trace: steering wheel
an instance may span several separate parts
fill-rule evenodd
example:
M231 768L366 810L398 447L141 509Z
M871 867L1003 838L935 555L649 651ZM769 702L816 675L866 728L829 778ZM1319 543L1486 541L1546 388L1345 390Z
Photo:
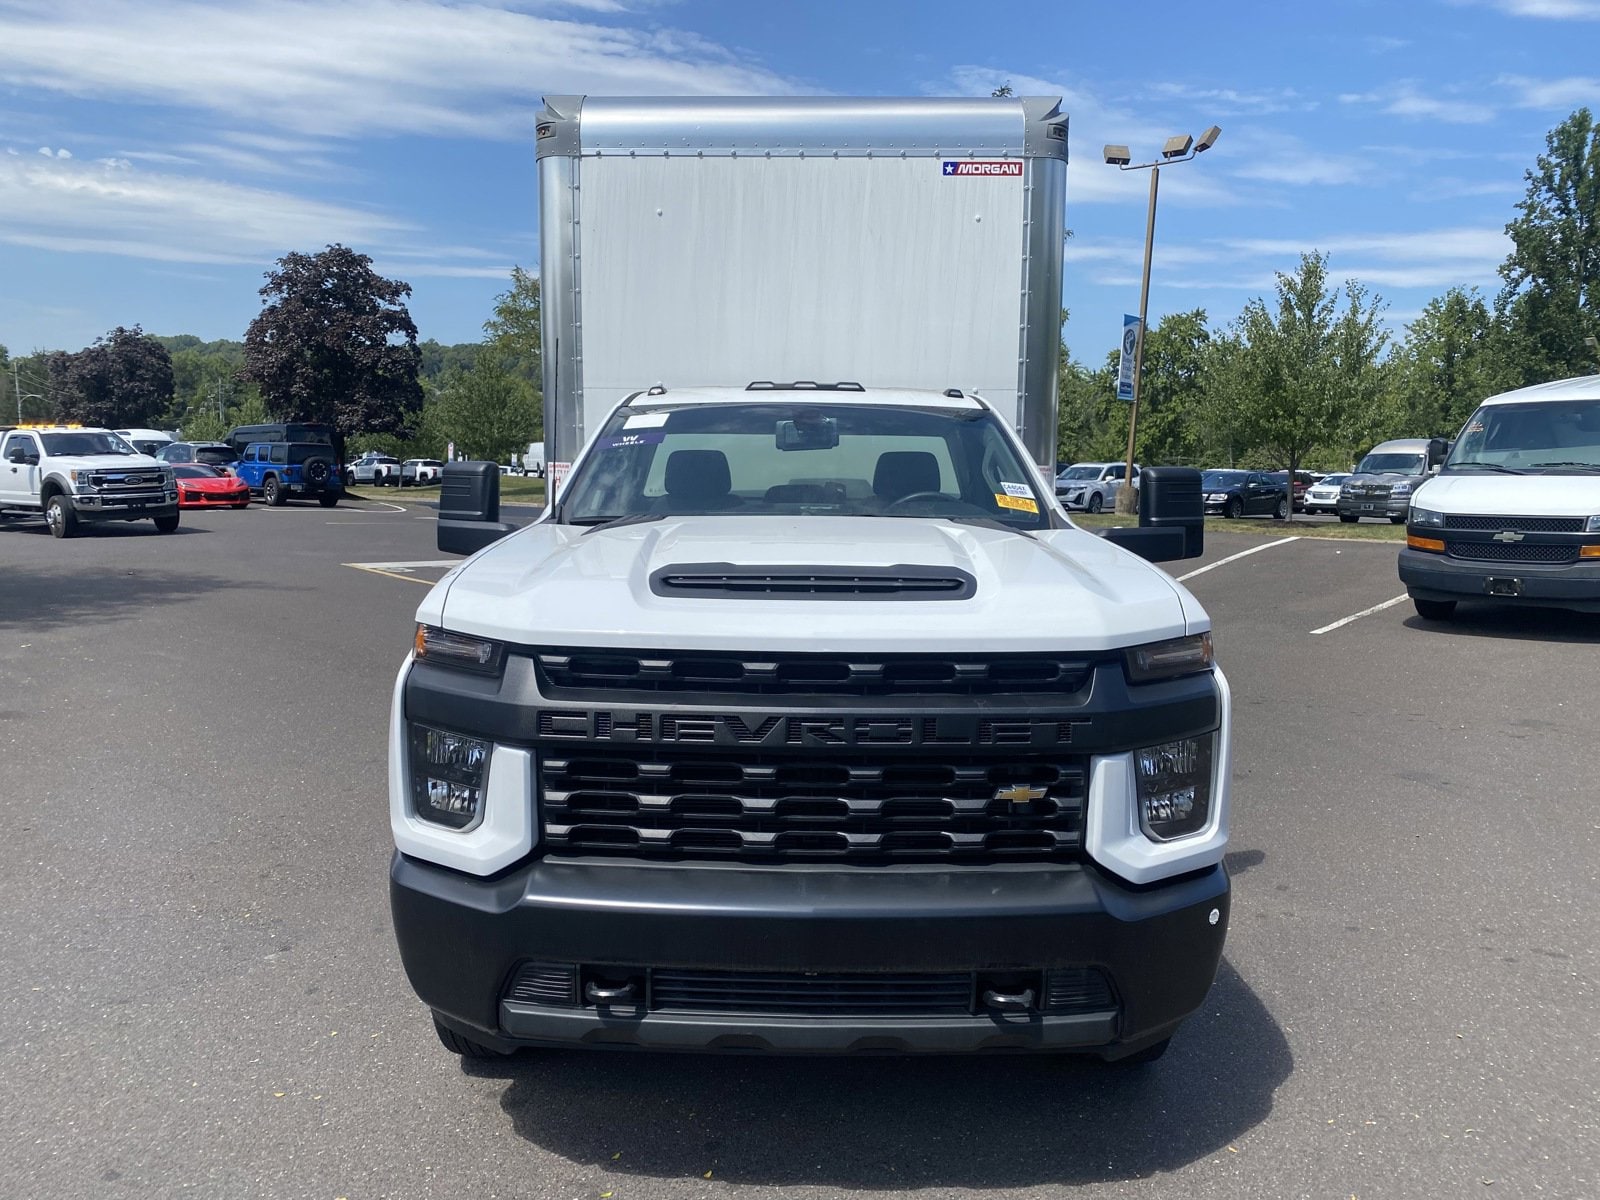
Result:
M891 509L915 500L928 499L950 499L941 492L931 490L908 493L889 502L885 507Z

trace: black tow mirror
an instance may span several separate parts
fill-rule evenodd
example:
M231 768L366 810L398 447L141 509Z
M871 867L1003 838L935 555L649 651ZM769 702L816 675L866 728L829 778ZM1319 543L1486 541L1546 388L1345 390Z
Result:
M446 462L442 473L437 534L437 548L444 552L471 555L517 528L499 520L499 470L495 462Z
M6 452L6 459L10 462L16 464L23 464L27 462L28 458L26 450L19 446L15 446Z
M1101 535L1153 563L1199 557L1204 549L1204 502L1200 470L1183 467L1151 467L1144 469L1140 477L1139 499L1140 525L1135 528L1107 528Z

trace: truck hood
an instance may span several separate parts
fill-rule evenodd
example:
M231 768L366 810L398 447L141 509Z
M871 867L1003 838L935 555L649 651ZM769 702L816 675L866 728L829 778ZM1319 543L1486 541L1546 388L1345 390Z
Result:
M1400 473L1386 472L1382 473L1361 473L1353 474L1345 481L1345 485L1364 484L1385 484L1391 486L1398 483L1410 483L1417 486L1431 477Z
M160 470L168 465L150 456L141 454L130 455L79 455L49 456L49 464L52 468L86 470L114 470L119 469L133 471Z
M448 573L419 609L418 621L512 643L623 648L647 644L682 649L791 649L823 652L917 650L932 644L972 651L1105 650L1209 629L1209 621L1192 597L1160 569L1096 536L1074 528L1029 535L933 520L848 517L694 516L592 531L543 521L502 539ZM711 563L735 564L742 570L800 567L833 572L900 566L963 571L976 582L970 598L824 599L756 594L713 598L656 594L650 577L660 569Z
M1413 505L1451 514L1585 517L1600 514L1600 475L1549 475L1519 476L1477 472L1468 474L1436 476L1412 496Z

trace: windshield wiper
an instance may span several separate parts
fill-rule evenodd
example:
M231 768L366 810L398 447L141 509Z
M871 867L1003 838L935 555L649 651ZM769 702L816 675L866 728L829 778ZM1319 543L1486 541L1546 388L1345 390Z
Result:
M1025 537L1032 538L1032 532L1008 524L996 518L984 516L951 516L943 519L952 523L982 527L1018 534Z
M658 512L629 513L619 516L606 516L582 518L571 521L570 525L587 526L586 533L591 533L603 529L623 527L627 525L650 522L662 519L666 514Z
M1525 474L1524 471L1509 467L1502 464L1475 461L1449 464L1444 467L1445 472L1458 470L1473 469L1481 469L1503 473L1519 475Z
M1575 470L1587 473L1593 473L1600 472L1600 464L1588 462L1568 461L1554 461L1531 464L1531 469L1552 469Z

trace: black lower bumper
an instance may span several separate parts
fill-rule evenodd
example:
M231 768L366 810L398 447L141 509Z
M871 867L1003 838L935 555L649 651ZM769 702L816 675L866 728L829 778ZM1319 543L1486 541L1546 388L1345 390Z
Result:
M578 1045L816 1053L1072 1050L1119 1055L1160 1040L1203 1003L1220 959L1229 913L1229 883L1221 866L1155 888L1131 889L1085 865L979 868L905 867L878 871L540 860L491 880L476 879L396 855L391 868L391 904L402 961L414 989L445 1025L489 1046ZM517 967L531 960L595 968L812 973L998 972L1094 966L1109 979L1115 1002L1103 1011L1065 1013L1030 1010L944 1015L805 1016L800 1014L625 1010L588 1003L528 1003L505 998Z
M1476 562L1455 560L1439 554L1403 548L1399 554L1398 575L1412 597L1427 600L1452 601L1479 599L1499 604L1559 607L1588 612L1600 611L1600 558L1559 565L1507 562Z

